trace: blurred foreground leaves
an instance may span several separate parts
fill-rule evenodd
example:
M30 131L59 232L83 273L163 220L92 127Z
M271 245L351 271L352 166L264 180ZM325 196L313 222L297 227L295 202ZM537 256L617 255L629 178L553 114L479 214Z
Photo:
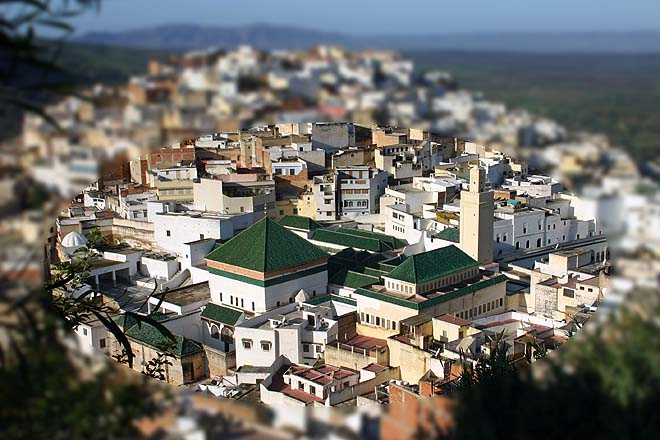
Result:
M656 291L640 291L625 305L608 316L595 318L576 336L557 351L528 368L519 369L516 373L500 375L499 379L461 389L457 402L455 438L464 439L586 438L657 438L660 428L660 332L658 316L660 316L660 294Z
M45 438L54 439L130 437L136 435L135 426L132 421L139 417L153 414L157 410L155 390L144 382L128 376L128 370L120 372L116 367L105 362L88 360L68 345L74 341L65 322L56 314L51 305L51 299L45 291L37 291L18 298L12 303L3 300L2 347L0 354L0 394L2 398L0 405L0 438Z

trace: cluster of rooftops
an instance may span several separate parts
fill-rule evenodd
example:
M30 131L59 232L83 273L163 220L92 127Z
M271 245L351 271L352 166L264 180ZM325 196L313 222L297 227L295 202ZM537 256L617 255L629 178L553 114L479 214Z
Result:
M207 261L249 270L265 274L276 274L288 269L298 268L310 264L327 264L329 284L355 289L356 294L371 297L418 310L443 302L503 281L502 276L491 276L476 270L476 276L442 287L438 287L422 294L397 292L384 288L382 277L419 285L441 278L450 274L469 269L478 269L479 263L457 247L453 245L410 256L404 255L401 251L406 245L405 241L387 235L350 228L322 229L318 222L304 217L288 216L277 222L268 218L264 218L225 243L219 245L206 257ZM310 231L313 241L346 246L343 250L334 250L333 254L292 232L288 228Z

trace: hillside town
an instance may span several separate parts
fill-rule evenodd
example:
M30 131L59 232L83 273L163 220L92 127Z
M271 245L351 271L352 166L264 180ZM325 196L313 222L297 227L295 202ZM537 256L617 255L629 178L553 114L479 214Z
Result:
M154 150L118 166L110 179L101 178L86 188L58 215L49 249L50 264L76 259L81 249L88 249L92 230L99 234L89 271L75 288L61 287L59 295L91 295L113 308L136 357L132 368L143 372L150 361L166 354L170 357L163 379L175 385L198 385L203 392L242 398L252 392L261 403L329 406L391 401L391 387L400 387L424 397L448 392L460 374L462 357L473 363L496 344L505 348L511 362L530 362L538 351L554 350L586 322L608 291L609 249L602 227L579 198L565 192L561 183L549 176L532 174L525 163L479 144L415 129L398 129L341 122L270 125L232 132L218 132ZM86 349L103 351L117 360L125 349L99 318L81 322L76 331ZM152 316L176 336L172 347L155 326L138 322L124 311Z
M291 407L363 407L384 402L394 407L453 392L465 365L502 348L512 364L529 363L562 345L609 301L622 301L612 290L658 286L660 242L658 186L622 151L597 134L570 133L553 121L505 107L459 87L447 71L415 71L415 66L395 53L380 51L349 52L333 47L266 53L242 46L235 51L190 52L168 63L151 62L147 73L119 86L97 85L89 89L92 101L71 97L52 105L48 112L67 131L61 132L36 116L26 116L21 138L3 145L3 203L7 213L21 213L3 220L3 273L30 281L90 252L91 264L79 284L58 288L59 296L91 297L108 308L130 343L134 370L141 372L163 357L161 380L205 396ZM102 320L90 317L75 328L82 351L123 362L125 349ZM38 195L16 196L16 189L33 183L66 199L64 204L51 204L54 220L16 207ZM175 336L171 341L157 326L134 320L132 314L148 316ZM389 427L389 438L412 437L405 424ZM611 277L611 251L617 250L617 278ZM40 243L42 230L48 230L47 244Z

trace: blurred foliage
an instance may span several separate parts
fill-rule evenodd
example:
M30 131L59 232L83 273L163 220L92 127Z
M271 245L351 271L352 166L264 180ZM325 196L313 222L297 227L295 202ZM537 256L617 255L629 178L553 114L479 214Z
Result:
M624 307L611 318L589 323L582 332L551 355L527 368L519 368L515 374L500 374L497 380L481 382L479 386L471 386L461 389L457 394L456 429L452 436L461 439L484 439L575 438L656 438L660 427L660 350L659 326L660 306L657 292L646 292L645 302L652 298L652 305Z
M67 77L67 70L59 61L62 40L70 36L74 30L69 21L74 17L91 8L98 8L101 0L7 0L2 2L0 13L0 106L13 107L38 114L56 126L56 122L43 111L43 102L53 96L63 96L75 93L75 89ZM44 41L40 35L50 35L52 41Z
M660 108L657 104L660 100L660 54L547 54L432 51L411 51L403 53L415 62L420 70L437 69L450 71L463 88L482 91L486 99L504 102L511 108L524 108L535 114L552 118L572 130L606 133L614 144L623 146L637 160L652 160L660 157Z

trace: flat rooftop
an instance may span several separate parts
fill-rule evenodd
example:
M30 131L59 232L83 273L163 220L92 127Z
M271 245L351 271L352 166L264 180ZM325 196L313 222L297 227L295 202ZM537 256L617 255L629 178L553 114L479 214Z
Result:
M210 290L208 282L204 282L170 290L166 292L154 295L155 298L164 298L164 301L173 304L184 306L206 301L210 301Z
M344 368L327 365L311 368L294 365L288 368L284 374L290 374L313 382L323 386L331 383L335 380L341 380L358 374L356 371Z

